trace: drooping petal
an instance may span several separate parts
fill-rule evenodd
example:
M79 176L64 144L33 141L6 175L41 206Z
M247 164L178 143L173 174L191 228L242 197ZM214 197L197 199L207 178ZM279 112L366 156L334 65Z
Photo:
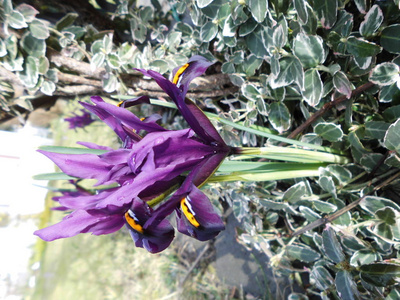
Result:
M102 213L98 211L93 211L77 210L63 218L61 222L45 228L35 231L34 234L46 241L52 241L57 239L71 237L81 233L90 232L95 235L109 234L118 230L123 226L124 222L123 216L120 214L111 215Z
M57 153L40 150L37 151L47 156L50 159L66 174L73 177L83 178L90 179L100 179L105 176L106 176L112 167L113 166L109 164L102 160L99 156L92 154L69 154Z
M185 119L189 125L203 141L208 144L216 144L226 145L222 139L208 118L204 114L199 107L190 100L185 98L185 96L179 88L174 84L164 77L159 73L151 70L137 69L145 75L153 78L158 84L169 96L173 100L177 106L182 115Z
M133 202L130 210L125 215L126 225L137 247L141 247L152 253L157 253L166 249L172 241L174 237L174 229L171 225L168 220L163 220L154 226L143 226L151 215L152 211L150 207L143 201L138 198L136 198Z
M195 55L189 59L188 63L183 66L173 69L173 78L172 82L178 86L182 91L184 96L186 95L191 81L195 78L204 74L208 67L212 65L213 63L209 61L204 57L199 55Z
M193 185L191 190L187 197L181 199L180 203L180 207L177 211L177 227L178 231L195 238L201 241L205 241L213 238L218 235L220 231L224 230L225 227L220 217L216 212L206 195Z

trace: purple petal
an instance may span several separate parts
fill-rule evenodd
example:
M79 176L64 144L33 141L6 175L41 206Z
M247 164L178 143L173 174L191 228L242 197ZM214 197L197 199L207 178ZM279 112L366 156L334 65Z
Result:
M197 188L193 186L188 196L182 199L180 208L177 212L177 227L178 231L195 238L201 241L205 241L213 238L219 234L219 232L225 229L225 227L219 215L215 211L213 206L210 202L206 195Z
M153 78L158 84L169 96L175 103L183 116L189 125L196 133L205 143L209 144L226 145L210 121L198 107L190 100L185 98L185 97L181 90L174 84L165 78L159 73L151 70L147 71L142 69L136 69L145 75Z
M202 56L196 55L189 59L188 64L189 66L184 69L183 73L179 76L179 80L177 80L177 85L182 91L184 96L186 95L191 81L195 78L205 73L205 72L212 63ZM173 70L173 78L175 78L176 73L183 67L178 67Z
M69 123L69 129L83 128L84 127L89 125L95 121L92 117L92 115L86 111L82 109L83 114L81 115L77 115L76 113L74 117L65 118L64 120Z
M95 211L77 210L68 215L60 222L51 226L35 231L34 234L46 241L52 241L56 239L71 237L81 233L91 232L95 235L109 234L118 230L123 226L124 222L123 216L119 214L110 215Z
M154 226L142 226L150 216L152 212L151 208L144 202L137 197L132 204L131 210L126 213L126 225L137 247L141 247L152 253L157 253L162 251L168 247L174 238L174 230L170 223L166 220L163 220Z
M99 156L92 154L66 154L49 152L41 150L37 151L45 155L49 158L65 173L70 176L81 178L92 179L100 179L106 175L113 166L103 160Z
M144 130L148 132L161 131L166 131L163 127L153 122L153 123L148 122L148 123L143 122L135 115L126 109L109 103L104 102L100 97L92 96L91 101L95 104L97 108L102 109L110 114L126 126L135 130L138 132L141 130Z
M114 150L113 148L106 146L98 145L94 143L88 142L77 142L77 144L81 145L87 148L92 149L104 150L109 151Z

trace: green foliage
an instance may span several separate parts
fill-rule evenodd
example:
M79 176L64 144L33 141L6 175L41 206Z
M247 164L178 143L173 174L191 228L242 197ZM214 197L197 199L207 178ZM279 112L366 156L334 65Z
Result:
M145 85L135 85L139 78L132 68L149 68L167 74L194 54L200 54L217 63L208 74L227 75L229 80L217 85L217 90L229 89L227 93L209 96L200 104L228 120L217 125L227 144L234 146L267 146L277 144L267 135L277 131L280 137L286 137L320 109L341 97L345 100L333 105L298 136L298 140L326 147L347 155L352 163L327 166L319 169L320 176L289 180L273 180L261 183L215 183L215 197L226 200L233 208L244 232L240 239L246 244L268 254L277 274L305 280L303 295L293 294L290 299L302 299L316 294L325 299L339 297L346 299L398 298L400 225L399 189L398 179L380 189L372 189L400 170L400 137L400 13L398 0L371 1L317 0L231 0L170 0L164 10L158 0L151 1L151 6L136 7L131 1L121 0L107 11L114 28L97 29L94 24L84 24L77 12L69 11L55 21L44 12L27 4L13 5L12 0L2 0L1 18L4 23L0 39L0 69L10 75L0 86L0 107L10 115L20 115L22 106L26 111L34 109L34 99L44 95L67 96L93 93L93 88L82 93L68 91L73 86L62 73L96 81L95 90L97 94L134 95L136 91L153 91ZM338 211L369 193L357 206L339 213L327 228L313 227L298 236L290 236L295 231ZM88 65L85 71L69 68L54 58L54 50L65 58ZM185 126L177 117L172 125L178 128ZM163 121L171 116L163 110ZM233 128L229 122L240 123ZM240 126L249 130L239 132Z

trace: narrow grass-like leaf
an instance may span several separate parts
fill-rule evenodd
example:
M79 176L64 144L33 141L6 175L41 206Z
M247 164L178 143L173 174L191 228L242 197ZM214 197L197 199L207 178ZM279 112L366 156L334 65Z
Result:
M105 150L97 149L82 148L74 147L49 146L40 146L39 149L42 150L50 152L68 154L91 154L100 155L108 151Z
M35 180L64 180L75 179L75 177L72 177L64 173L60 172L56 172L54 173L45 173L34 175L32 178Z

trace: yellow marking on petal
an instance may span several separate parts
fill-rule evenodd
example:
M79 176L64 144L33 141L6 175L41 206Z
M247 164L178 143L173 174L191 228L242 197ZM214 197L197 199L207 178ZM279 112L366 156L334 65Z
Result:
M187 219L190 223L192 225L197 228L200 227L200 223L196 220L195 215L194 217L195 214L192 210L189 203L188 203L186 198L183 198L181 201L181 209L183 213Z
M121 107L124 102L123 100L121 101L116 105L119 107Z
M127 222L130 226L133 229L138 232L142 234L144 233L144 231L143 227L139 224L137 223L138 221L135 217L133 213L134 212L129 211L125 213L125 218Z
M176 73L173 79L173 83L176 84L180 81L179 80L189 66L189 63L186 63L186 64L179 68Z

